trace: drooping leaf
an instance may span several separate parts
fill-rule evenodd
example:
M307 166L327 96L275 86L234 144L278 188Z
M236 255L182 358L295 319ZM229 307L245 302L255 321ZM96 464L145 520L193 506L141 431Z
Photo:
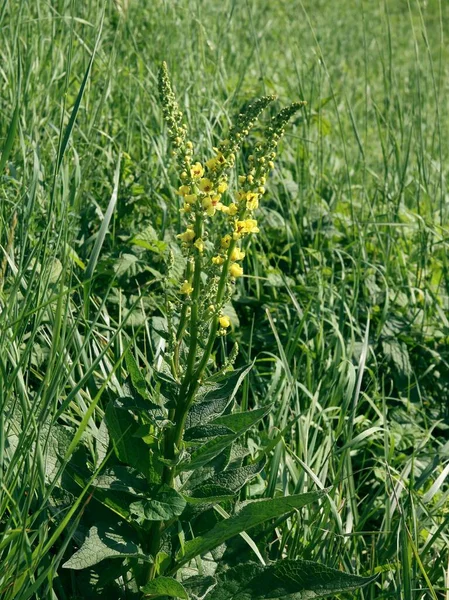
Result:
M154 486L147 497L135 502L130 505L131 514L139 524L146 520L153 521L165 521L181 515L186 505L185 499L175 490L164 484L159 486Z
M324 495L325 491L315 491L302 494L283 497L249 501L241 504L233 516L220 522L208 531L185 544L182 552L178 553L177 559L182 566L196 556L200 555L216 547L232 537L274 518L281 516L315 501Z
M189 597L184 587L180 582L173 578L160 576L146 584L141 589L145 597L158 598L156 597L167 596L171 598L179 598L183 600L189 600Z
M67 561L62 566L66 568L77 569L82 569L90 567L107 558L137 557L146 560L151 560L145 554L134 538L134 531L129 527L124 527L123 524L117 523L112 527L102 524L94 526L90 529L87 537L80 549Z
M251 369L253 365L249 365L228 373L218 381L214 381L201 387L199 393L201 400L193 405L188 414L186 424L186 429L193 427L200 424L205 424L221 415L231 403L234 399L237 392L246 375Z
M235 432L239 432L246 431L266 415L271 410L271 405L254 410L242 412L238 412L227 415L224 415L217 418L211 423L214 425L219 425L227 427Z
M373 582L376 577L361 577L345 573L315 562L303 560L282 560L267 566L254 563L241 564L226 571L218 576L218 583L206 597L207 600L310 600L344 592L352 591Z

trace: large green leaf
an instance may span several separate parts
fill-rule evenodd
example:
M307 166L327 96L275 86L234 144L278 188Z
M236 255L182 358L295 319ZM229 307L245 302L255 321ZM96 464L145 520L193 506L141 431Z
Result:
M130 511L132 516L136 519L138 523L142 523L146 520L153 521L165 521L181 515L186 505L185 499L174 489L164 484L159 486L154 486L149 494L149 497L139 500L130 504Z
M271 499L256 500L242 503L233 516L220 522L210 530L185 544L183 550L179 552L177 558L181 566L197 556L201 555L218 546L230 538L269 520L283 515L317 500L326 492L317 491L302 494Z
M228 470L215 474L207 479L188 493L187 501L194 503L216 502L227 499L237 493L241 488L258 474L264 468L265 460L258 463Z
M254 563L241 564L222 573L218 578L218 583L206 597L207 600L310 600L353 590L366 585L375 580L375 577L361 577L345 573L328 567L318 563L304 560L282 560L267 566Z
M171 598L179 598L183 600L189 600L189 596L181 583L174 579L169 577L163 577L161 576L144 585L141 589L145 596L155 598L163 596L167 596Z
M193 452L189 462L181 463L178 468L179 471L193 471L203 466L220 454L226 448L239 437L264 417L270 411L271 407L267 406L259 409L242 413L239 413L240 418L232 421L233 428L229 428L236 433L219 436L206 442Z
M150 468L150 451L148 446L143 440L133 436L139 429L140 425L133 413L123 401L125 399L119 399L109 403L106 408L105 417L109 434L112 440L117 457L124 463L135 468L144 475L148 475Z
M126 365L131 381L132 386L135 390L142 398L147 399L148 397L147 384L143 375L142 374L136 361L130 350L127 350L125 354L125 359Z
M135 496L142 496L147 494L149 487L146 479L139 473L127 466L119 465L115 465L110 467L94 481L93 486L105 490L109 490L126 493Z
M146 560L150 560L135 540L133 530L120 524L114 524L114 528L103 524L99 524L98 526L94 526L90 529L87 537L80 549L67 561L63 565L63 567L77 570L90 567L107 558L137 557Z
M214 576L195 576L187 578L183 581L183 585L187 592L191 600L203 600L211 589L216 585L217 581Z
M200 388L199 393L201 400L193 405L188 414L186 425L187 429L201 424L205 424L223 414L223 413L233 400L239 388L245 377L252 367L252 364L228 373L217 381L213 381L206 384Z

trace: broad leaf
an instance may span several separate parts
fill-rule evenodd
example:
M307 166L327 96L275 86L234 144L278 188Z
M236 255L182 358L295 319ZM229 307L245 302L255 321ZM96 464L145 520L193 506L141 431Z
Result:
M189 600L189 597L182 584L175 579L168 577L163 577L161 576L151 581L141 588L141 590L146 597L154 597L167 596L173 598L179 598L183 600Z
M146 560L151 560L144 553L136 541L133 540L134 532L129 528L119 524L115 524L113 528L100 523L98 526L94 526L90 529L87 537L80 549L67 561L62 566L66 568L77 569L82 569L90 567L107 558L137 557Z
M226 375L220 380L201 387L199 393L202 397L200 402L194 404L189 412L186 423L186 429L190 428L200 424L205 424L221 415L232 402L239 388L245 377L252 367L252 365L235 370Z
M218 546L230 538L269 520L283 515L313 502L323 496L324 491L317 491L291 496L250 501L241 504L236 513L231 517L220 522L210 530L185 544L182 552L178 553L179 564L183 565L195 557L204 553Z
M181 515L186 505L185 499L174 489L166 485L154 486L151 490L148 497L132 503L130 506L131 515L141 524L144 520L155 521L165 521Z
M124 399L120 399L111 402L106 406L105 416L109 434L113 442L114 448L117 456L122 462L135 468L144 475L148 475L150 468L150 450L143 440L132 436L138 431L140 425L133 414L123 402Z
M260 461L259 463L229 470L216 474L208 478L189 493L189 497L186 498L188 502L196 503L213 502L217 502L222 501L234 496L241 488L258 474L264 467L265 461Z
M136 392L144 399L148 398L147 384L140 370L134 357L131 352L127 349L125 356L126 365L131 381L131 383Z
M217 581L215 577L211 576L194 576L188 578L183 581L183 585L187 592L191 600L203 600L213 587L216 585Z
M241 418L232 421L233 427L237 427L238 422L241 426L240 430L234 429L235 433L227 435L220 436L214 439L208 441L193 452L188 463L179 464L178 471L184 470L191 471L203 466L219 454L233 442L244 433L263 418L270 411L271 407L266 407L243 413L239 413Z
M377 577L361 577L345 573L314 562L303 560L282 560L267 566L254 563L241 564L220 574L216 587L206 596L207 600L309 600L354 590L370 583Z
M122 492L136 496L142 496L148 494L148 484L145 478L139 473L129 467L120 465L114 465L108 469L94 481L93 486L101 489Z

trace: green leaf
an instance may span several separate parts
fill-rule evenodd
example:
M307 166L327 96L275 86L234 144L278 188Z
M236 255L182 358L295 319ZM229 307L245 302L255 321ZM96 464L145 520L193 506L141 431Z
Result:
M199 393L201 400L193 405L188 414L186 425L186 429L193 427L196 425L204 424L220 416L234 399L237 392L246 375L251 369L253 365L249 365L228 373L218 381L214 381L201 387Z
M179 471L185 470L190 471L195 470L203 466L218 455L239 437L264 417L271 410L271 406L266 407L238 414L235 419L228 419L235 433L227 435L223 435L210 440L203 444L197 449L192 454L189 462L181 463L178 468ZM214 424L222 424L216 422L220 419L216 419ZM221 417L225 421L227 417Z
M141 496L147 494L149 487L145 478L140 474L128 466L118 465L114 465L108 469L94 481L93 486L100 489L122 492L135 496Z
M146 520L153 521L165 521L181 515L186 505L185 499L175 490L167 485L164 484L159 486L154 486L151 490L147 498L134 502L130 506L130 510L131 514L137 521L140 524Z
M203 554L216 547L235 535L268 521L300 508L315 501L324 495L325 491L316 491L307 493L271 499L266 499L244 502L237 510L233 516L220 522L210 530L185 544L182 553L180 552L177 557L181 566L195 557Z
M260 408L255 410L243 412L238 412L231 414L221 416L213 420L213 425L221 425L227 427L235 432L246 431L264 417L271 409L271 405L269 406Z
M146 476L149 474L150 466L150 450L143 440L132 436L138 431L140 425L131 411L127 409L127 406L119 399L109 403L106 408L105 417L111 439L117 456L122 462L135 468Z
M205 425L199 425L191 428L186 431L184 435L184 441L188 442L192 442L196 440L204 440L210 438L214 438L219 436L230 435L235 431L223 425L207 424Z
M246 466L232 469L216 474L208 478L198 486L193 489L186 498L188 502L197 504L211 502L219 502L233 497L241 488L258 474L264 468L265 462L264 460L256 464Z
M6 164L12 149L17 129L19 118L19 106L18 102L17 102L13 113L7 136L2 152L0 159L0 176Z
M132 529L123 527L120 523L111 527L101 524L94 526L90 529L87 537L80 549L67 561L61 566L77 570L90 567L107 558L137 557L146 560L150 559L133 539L134 533Z
M217 582L216 578L212 576L195 576L187 578L183 581L183 585L187 592L191 600L203 600L211 589L211 588L215 586Z
M206 600L310 600L349 591L353 591L374 581L376 577L361 577L345 573L311 561L301 560L282 560L267 566L254 563L241 564L220 574L216 587L206 596Z
M134 357L128 349L125 354L125 359L126 365L131 381L131 383L136 392L143 398L145 399L148 397L147 384L140 370Z
M169 245L165 242L158 239L158 235L154 228L150 224L142 231L131 238L130 243L137 246L141 247L150 251L159 254L163 254L166 250Z
M175 579L168 577L163 577L161 576L144 585L141 589L145 596L149 596L155 598L162 596L167 596L173 598L179 598L183 600L189 600L189 597L182 584Z

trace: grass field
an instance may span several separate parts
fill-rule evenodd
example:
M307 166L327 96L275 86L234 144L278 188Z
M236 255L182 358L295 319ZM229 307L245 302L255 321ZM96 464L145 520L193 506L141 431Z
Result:
M244 561L310 560L355 576L379 575L368 586L332 597L365 599L449 600L449 325L448 66L449 4L443 0L259 0L49 1L0 0L0 598L6 600L56 600L143 597L142 586L157 580L154 574L211 576L209 563L233 570ZM135 520L113 495L107 496L105 471L125 463L136 468L147 450L165 457L159 481L173 488L176 444L146 420L130 420L117 439L112 430L120 411L110 405L142 386L155 407L169 380L157 379L170 347L169 327L190 314L168 300L172 279L179 287L185 262L175 238L183 229L175 165L159 99L158 71L165 60L199 160L208 160L234 118L252 99L274 93L279 97L260 118L262 125L282 107L302 99L308 103L290 119L257 213L260 234L244 238L244 276L236 279L231 301L225 307L233 326L214 343L215 351L200 373L205 377L233 360L235 370L254 363L236 392L235 414L261 414L216 469L261 465L238 489L239 500L278 499L326 489L324 496L239 534L220 556L215 549L186 574L169 563L176 548L164 541L170 526L182 548L236 508L228 495L211 503L188 527L176 512L161 520ZM90 529L106 523L113 543L96 566L68 568ZM190 599L299 600L324 596L294 589L272 592L190 592ZM253 129L236 160L236 169L245 169L253 147L262 144L261 127ZM137 533L143 550L122 548L125 525ZM179 590L147 588L149 598L184 597ZM208 239L218 239L223 222L210 219ZM171 376L193 374L186 352L186 371L173 366ZM190 317L186 337L192 349L194 319ZM124 477L117 484L129 494L131 484ZM146 574L147 555L159 557ZM170 403L163 419L177 419ZM200 338L191 355L207 346Z

